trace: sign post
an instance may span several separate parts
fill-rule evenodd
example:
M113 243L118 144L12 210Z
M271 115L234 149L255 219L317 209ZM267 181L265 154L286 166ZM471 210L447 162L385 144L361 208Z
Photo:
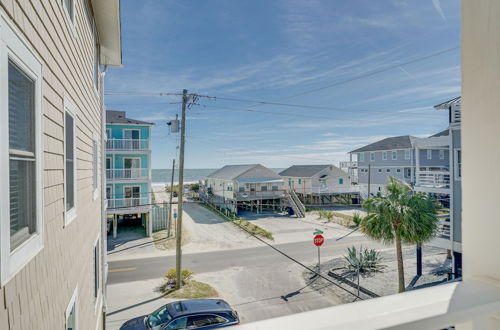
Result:
M318 251L318 274L320 274L320 247L324 242L324 238L321 234L324 232L317 230L314 233L315 237L314 235L313 242L315 246L316 244Z

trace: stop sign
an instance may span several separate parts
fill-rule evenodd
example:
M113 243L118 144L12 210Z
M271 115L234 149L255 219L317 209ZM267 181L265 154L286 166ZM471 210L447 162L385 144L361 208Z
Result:
M324 242L324 237L322 235L318 234L319 235L314 236L313 243L314 241L314 245L318 246L318 247L322 245Z

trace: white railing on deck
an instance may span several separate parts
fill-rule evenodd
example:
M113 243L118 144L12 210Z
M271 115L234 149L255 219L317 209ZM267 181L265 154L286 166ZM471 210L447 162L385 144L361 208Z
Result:
M356 168L357 166L357 162L355 161L341 161L339 164L339 165L341 169L346 168Z
M450 173L447 171L418 171L417 176L417 181L416 185L420 187L435 188L446 188L446 189L450 188Z
M439 221L438 230L437 236L441 238L450 239L451 232L450 221L449 219L444 219Z
M116 180L137 179L148 179L149 177L149 169L147 168L132 168L128 169L106 169L106 179L109 180Z
M474 281L448 283L436 286L378 298L281 317L237 326L239 330L303 329L314 330L361 329L365 330L382 329L392 329L417 330L424 329L444 329L454 325L461 324L489 316L500 312L500 287Z
M149 148L149 140L147 139L108 139L106 143L106 146L107 150L148 150Z
M107 200L108 204L107 207L110 208L133 207L146 206L150 203L148 197L139 197L137 198L129 198L109 199Z
M331 187L313 187L310 191L314 194L331 194L350 193L355 193L359 192L359 186L357 185L352 185L346 184L345 186ZM296 188L296 192L299 193L303 193L303 192L300 188ZM306 193L309 193L306 188Z
M243 199L268 198L281 198L285 195L283 190L268 190L266 191L246 191L240 192L242 191L235 192L236 197L239 199Z
M461 111L459 105L458 107L454 107L452 111L452 123L460 123L461 121Z

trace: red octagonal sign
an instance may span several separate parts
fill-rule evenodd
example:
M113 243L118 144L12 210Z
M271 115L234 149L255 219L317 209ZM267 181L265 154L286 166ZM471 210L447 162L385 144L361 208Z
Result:
M314 244L314 245L319 246L321 246L324 242L324 237L321 235L316 235L313 240Z

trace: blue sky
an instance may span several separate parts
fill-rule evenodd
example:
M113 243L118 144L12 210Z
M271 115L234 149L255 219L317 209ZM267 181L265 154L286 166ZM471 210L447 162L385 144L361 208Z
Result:
M432 109L434 105L460 95L460 50L456 49L406 65L401 64L459 46L459 0L323 0L250 0L240 1L122 0L122 26L123 68L110 68L106 77L106 104L108 109L127 111L129 117L154 122L153 141L153 168L167 168L175 156L179 135L169 135L166 122L180 112L180 97L148 95L163 92L181 92L183 88L204 95L312 106L305 108L208 99L199 99L198 104L187 111L186 168L216 168L226 164L261 163L269 167L287 167L294 164L325 164L348 159L348 151L388 136L403 135L427 136L447 127L447 112ZM391 67L384 72L349 81L365 74ZM126 95L111 95L122 91Z

